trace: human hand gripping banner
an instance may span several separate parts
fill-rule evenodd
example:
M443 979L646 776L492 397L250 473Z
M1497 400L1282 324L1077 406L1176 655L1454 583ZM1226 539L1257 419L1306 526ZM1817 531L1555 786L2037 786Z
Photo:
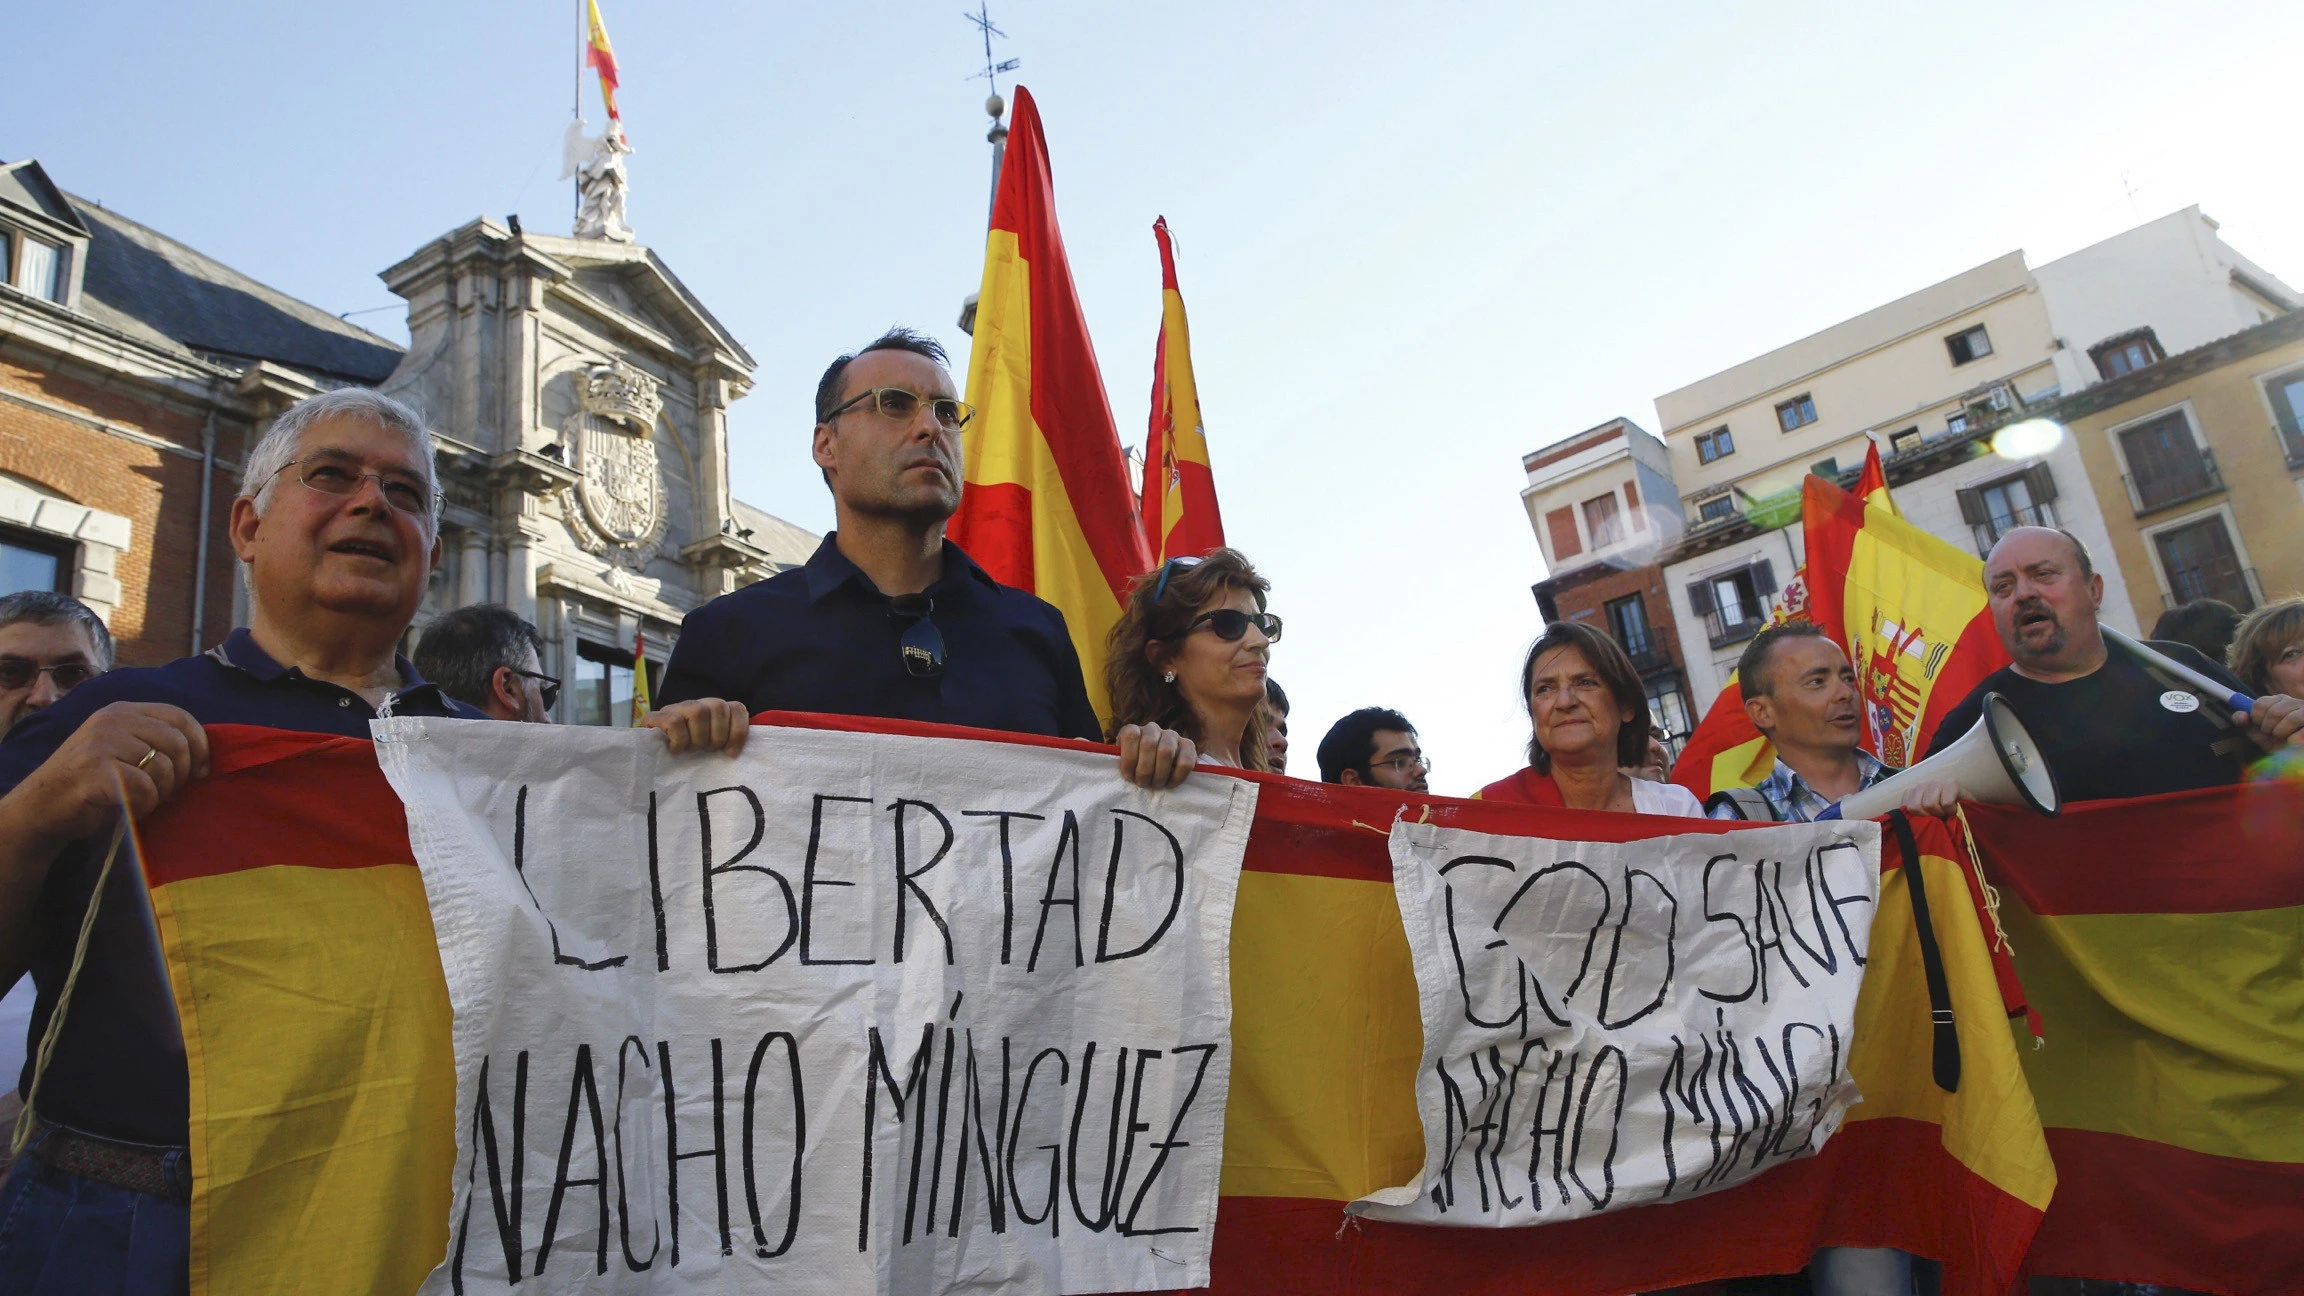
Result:
M398 719L376 725L378 759L406 806L454 1012L457 1150L448 1257L425 1291L670 1292L1118 1292L1206 1285L1230 1066L1229 939L1238 872L1257 798L1253 783L1207 777L1159 794L1122 784L1104 756L975 742L756 728L743 755L670 757L653 731L536 730L449 720Z
M1856 1005L1878 896L1881 830L1874 822L1797 825L1619 843L1508 837L1399 821L1390 836L1396 890L1416 969L1425 1045L1416 1091L1427 1151L1418 1179L1356 1201L1353 1213L1396 1222L1498 1227L1543 1224L1716 1191L1823 1148L1859 1096L1848 1071Z

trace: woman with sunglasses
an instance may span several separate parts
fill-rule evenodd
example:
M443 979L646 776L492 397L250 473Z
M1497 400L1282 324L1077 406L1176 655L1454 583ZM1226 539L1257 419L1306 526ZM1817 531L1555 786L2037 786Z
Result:
M1270 645L1281 637L1281 620L1264 609L1269 584L1238 551L1221 547L1203 558L1177 558L1137 580L1108 641L1107 672L1112 711L1112 736L1126 751L1165 732L1176 732L1196 745L1200 764L1269 771L1267 726L1262 714Z
M1635 668L1615 641L1597 630L1571 622L1555 622L1530 647L1521 672L1522 696L1532 722L1528 767L1481 790L1481 799L1569 808L1702 818L1702 806L1693 794L1679 785L1632 777L1627 771L1646 762L1652 725L1644 691Z

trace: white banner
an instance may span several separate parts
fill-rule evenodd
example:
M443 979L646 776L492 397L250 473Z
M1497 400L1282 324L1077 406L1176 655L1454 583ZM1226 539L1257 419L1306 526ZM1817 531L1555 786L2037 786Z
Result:
M1419 824L1396 823L1391 835L1396 890L1419 981L1425 1048L1416 1091L1428 1152L1418 1180L1354 1202L1354 1213L1397 1222L1503 1227L1543 1224L1721 1189L1821 1147L1859 1096L1846 1070L1851 1029L1878 888L1880 827L1866 820L1604 843L1501 837Z
M668 756L657 732L400 718L374 725L383 768L406 804L454 1011L458 1146L450 1253L425 1292L1085 1293L1205 1286L1216 1207L1229 1067L1229 931L1256 788L1246 781L1207 774L1154 794L1121 783L1108 756L999 743L755 727L742 756Z

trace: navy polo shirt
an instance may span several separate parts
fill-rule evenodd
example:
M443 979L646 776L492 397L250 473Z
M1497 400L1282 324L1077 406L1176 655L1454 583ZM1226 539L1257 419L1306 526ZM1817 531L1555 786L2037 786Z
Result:
M98 920L59 1042L37 1099L40 1114L55 1123L126 1141L182 1147L188 1138L188 1078L180 1042L156 1037L138 1010L149 1007L146 995L118 971L127 959L150 956L124 947L134 928ZM236 629L218 648L159 667L119 669L85 682L51 706L22 720L0 744L0 794L13 790L94 712L112 702L164 703L181 708L203 725L226 723L363 738L377 713L360 694L277 664L244 629ZM31 972L37 992L20 1092L29 1094L38 1046L67 973L82 919L109 834L71 845L58 856L38 897ZM393 715L485 717L423 681L404 656L396 661L405 686L389 704Z
M835 535L828 535L807 564L713 600L687 615L655 701L660 705L700 698L741 701L750 711L791 710L933 722L1018 733L1101 740L1101 728L1087 695L1078 657L1061 612L1027 592L997 583L956 544L943 543L943 575L925 591L945 646L945 669L937 676L914 677L900 658L900 637L913 622L893 613L890 598L836 548Z

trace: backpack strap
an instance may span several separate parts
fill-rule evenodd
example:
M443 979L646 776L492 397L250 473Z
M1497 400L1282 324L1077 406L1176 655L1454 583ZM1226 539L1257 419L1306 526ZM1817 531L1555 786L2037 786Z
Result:
M1756 788L1730 788L1716 792L1706 800L1704 808L1708 817L1714 817L1713 812L1723 806L1730 808L1738 820L1772 822L1779 818L1775 809Z

